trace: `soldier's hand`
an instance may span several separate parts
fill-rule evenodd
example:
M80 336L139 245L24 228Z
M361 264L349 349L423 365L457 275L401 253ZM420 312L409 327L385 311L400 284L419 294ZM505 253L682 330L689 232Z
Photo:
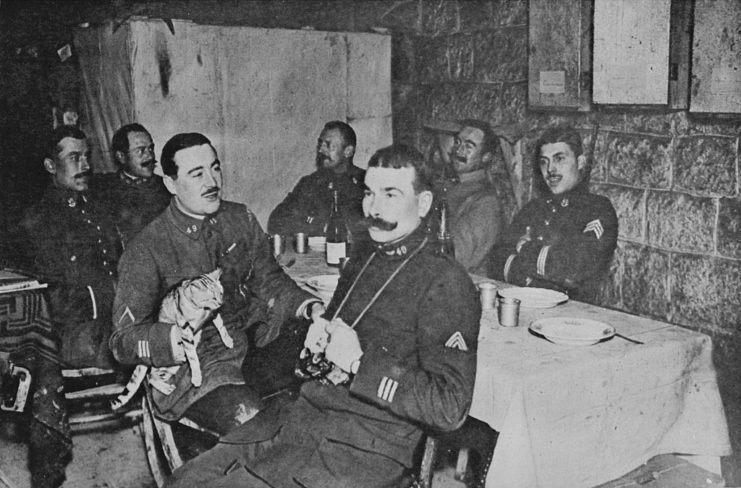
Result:
M352 367L353 363L358 362L363 354L356 331L348 326L343 320L338 318L328 323L325 329L329 336L328 343L325 350L325 355L327 359L336 365L345 372L352 372Z
M323 353L327 345L329 336L326 331L326 327L330 322L320 317L316 317L308 329L306 338L303 345L314 354Z

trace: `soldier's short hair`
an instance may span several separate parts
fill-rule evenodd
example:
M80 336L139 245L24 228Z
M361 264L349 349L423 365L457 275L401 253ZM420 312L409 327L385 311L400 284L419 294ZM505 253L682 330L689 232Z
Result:
M174 179L177 177L178 168L174 158L177 152L187 148L209 144L216 153L216 151L210 140L204 135L200 133L180 133L172 137L167 141L162 150L160 163L164 174Z
M411 146L400 144L395 144L378 150L373 154L368 163L369 168L374 167L399 169L409 167L415 169L415 178L413 182L413 187L416 193L432 189L433 176L421 153Z
M337 130L341 135L346 146L350 145L356 148L356 134L352 127L348 124L342 121L334 120L336 121L331 121L325 124L323 131L333 130Z
M123 126L114 133L111 144L111 151L113 152L114 160L116 160L116 152L119 151L127 154L129 150L129 133L142 132L148 134L151 138L151 135L145 127L138 123L132 123Z
M482 145L482 154L491 153L493 156L496 152L497 146L499 140L496 134L491 127L490 124L482 120L474 119L464 119L459 122L462 130L462 128L469 127L481 130L483 134Z
M567 126L560 126L545 130L536 143L532 157L532 167L534 175L540 175L540 166L539 162L541 154L541 150L544 145L562 142L567 144L577 158L585 153L581 136L573 127ZM581 181L588 182L592 167L592 157L586 157L586 163L580 171ZM548 188L542 178L534 178L540 190Z
M55 159L59 154L60 151L59 144L62 140L68 137L80 140L86 140L87 138L83 131L74 126L62 125L53 130L46 141L45 148L45 156L51 159Z

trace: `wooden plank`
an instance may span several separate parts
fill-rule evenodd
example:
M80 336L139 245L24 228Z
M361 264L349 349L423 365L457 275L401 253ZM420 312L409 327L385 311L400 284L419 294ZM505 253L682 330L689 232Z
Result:
M669 107L675 109L687 109L689 105L689 92L690 70L691 31L692 3L685 0L672 0L671 7L670 48L669 89Z
M741 28L741 3L737 0L697 0L695 4L693 54L693 69L690 110L692 112L741 113Z
M588 99L585 99L581 84L582 72L589 69L589 64L584 65L583 56L589 54L589 43L584 43L583 34L589 30L589 20L583 17L584 8L581 0L530 0L529 13L528 100L531 109L545 109L549 108L570 109L588 108Z
M666 104L668 100L668 79L670 0L595 0L594 15L594 57L593 102L603 104Z

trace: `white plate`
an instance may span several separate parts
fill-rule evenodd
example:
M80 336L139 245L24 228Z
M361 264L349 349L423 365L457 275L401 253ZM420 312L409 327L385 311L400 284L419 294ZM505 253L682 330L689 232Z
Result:
M339 275L317 275L319 276L314 276L306 280L306 283L311 287L317 290L322 291L329 291L333 292L337 286Z
M548 289L540 288L518 287L507 288L499 289L498 292L501 296L519 299L522 307L535 308L550 308L564 302L568 301L568 296L564 293Z
M591 345L608 338L612 337L615 333L615 328L606 323L595 320L572 317L553 317L551 318L543 318L532 322L529 328L534 332L545 337L552 342L559 344L574 345Z

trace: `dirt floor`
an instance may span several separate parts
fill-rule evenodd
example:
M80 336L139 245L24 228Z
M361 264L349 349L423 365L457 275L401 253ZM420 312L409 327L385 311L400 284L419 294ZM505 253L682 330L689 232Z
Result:
M155 484L151 476L147 462L140 427L137 425L117 431L76 434L73 438L74 447L73 459L67 468L67 478L62 488L154 488ZM0 471L16 486L12 488L31 488L29 471L27 465L27 449L25 444L14 435L12 428L5 426L0 436ZM0 487L4 487L0 480Z

